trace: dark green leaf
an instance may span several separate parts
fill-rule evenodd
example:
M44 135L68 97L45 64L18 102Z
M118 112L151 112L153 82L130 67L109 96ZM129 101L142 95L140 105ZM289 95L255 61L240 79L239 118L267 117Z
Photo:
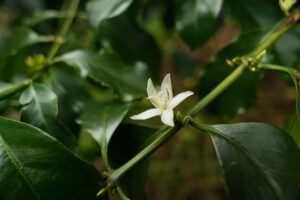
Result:
M247 199L251 200L264 199L296 200L300 198L300 174L299 170L300 160L300 151L296 144L290 136L281 130L270 125L259 123L240 123L242 124L222 125L215 125L211 127L209 131L212 137L219 161L224 171L226 182L233 200Z
M145 65L141 63L137 63L133 66L129 66L124 64L117 56L106 53L101 53L101 54L85 51L78 50L62 55L60 61L64 62L68 65L73 66L79 70L82 76L88 76L97 81L101 83L105 83L111 85L119 95L123 101L130 101L136 98L140 97L145 93L146 89L146 81L149 76L149 74Z
M72 150L76 150L77 146L75 138L61 122L57 119L58 111L58 105L57 98L56 94L44 85L40 84L34 83L23 92L20 98L20 102L23 106L21 113L21 121L29 123L40 128L45 131L49 133L60 141Z
M273 0L266 0L262 1L258 0L245 0L241 1L231 0L225 0L225 5L227 6L228 14L231 15L233 20L238 22L241 28L242 32L254 31L258 29L271 27L279 21L283 16L283 14L279 7L278 3Z
M54 138L46 133L36 128L26 124L2 118L0 118L0 167L1 171L0 176L0 199L11 200L21 199L24 200L40 200L67 199L80 200L85 199L87 200L96 199L96 194L99 188L99 184L101 179L96 169L71 153L59 142Z
M98 104L88 107L79 120L79 122L94 138L102 148L103 153L110 159L105 161L110 163L111 167L115 168L131 158L141 147L145 143L145 139L150 135L150 129L138 128L128 125L119 125L128 111L130 105L113 102ZM137 166L123 177L121 181L121 186L125 193L126 193L133 199L145 199L145 194L144 190L149 160L146 160ZM112 140L112 143L108 143ZM117 135L115 136L115 131Z
M132 0L113 0L115 1L107 0L93 0L87 3L87 10L88 18L92 26L95 27L99 26L103 20L114 17L124 12L129 6L132 2Z
M223 0L176 0L176 28L180 34L183 39L192 47L198 47L205 43L211 36L214 32L216 28L217 19L221 11L222 5Z
M90 93L91 89L87 81L81 78L75 70L62 65L56 67L49 70L49 87L55 92L58 97L59 119L66 125L71 129L72 133L79 133L79 129L78 125L75 120L83 108L85 102L91 101L93 98ZM96 91L99 91L98 86Z
M90 107L86 108L83 114L78 121L82 126L82 127L88 131L99 144L100 146L104 145L106 149L114 132L121 122L127 113L129 108L128 104L113 102L107 103L99 103L95 105L91 105Z
M153 77L158 74L160 69L161 63L161 57L160 50L157 45L153 37L139 26L135 21L126 15L121 15L121 16L105 21L101 26L99 31L100 35L100 39L104 41L105 43L109 42L113 49L117 51L120 56L126 63L131 64L138 61L143 61L148 65ZM134 41L131 39L134 38Z
M0 80L4 81L5 82L15 82L15 80L19 80L19 78L16 78L21 74L26 74L27 71L28 73L28 67L25 62L25 60L28 56L28 48L24 48L19 50L13 55L9 55L8 52L3 51L3 54L0 46Z
M118 127L111 139L108 151L109 159L113 168L121 167L120 166L130 159L144 148L146 144L149 144L149 140L155 130L150 128L133 126L133 125L126 124ZM141 200L146 199L145 192L145 185L147 174L148 167L149 163L149 159L147 159L142 162L129 171L121 178L120 185L123 190L127 196L131 199L137 199Z
M84 129L83 128L78 137L78 144L80 151L80 155L86 160L92 162L93 162L100 157L98 156L101 155L101 150L99 145L97 141L92 137L90 133L89 133Z
M147 200L145 191L147 176L148 169L150 161L150 159L146 159L140 163L136 166L130 171L122 178L120 186L124 191L129 198L130 199L132 199Z

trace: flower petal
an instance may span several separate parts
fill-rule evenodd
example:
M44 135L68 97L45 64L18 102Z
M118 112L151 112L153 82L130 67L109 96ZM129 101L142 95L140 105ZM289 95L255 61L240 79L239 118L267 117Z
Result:
M134 120L143 120L159 115L163 114L162 113L162 111L158 109L154 108L152 109L150 109L143 112L139 114L131 116L130 118Z
M148 79L147 88L147 93L148 97L156 96L158 92L157 91L153 84L152 80L150 78Z
M168 104L168 109L172 109L176 107L179 104L185 99L193 94L194 94L194 93L190 91L186 91L186 92L181 93L177 95L171 100L169 106Z
M164 110L162 113L161 119L163 123L169 126L173 126L172 127L174 126L174 121L173 119L174 115L173 110Z
M173 98L172 85L171 81L170 74L167 74L164 78L161 85L161 91L167 91L168 95L169 95L169 99L172 99Z

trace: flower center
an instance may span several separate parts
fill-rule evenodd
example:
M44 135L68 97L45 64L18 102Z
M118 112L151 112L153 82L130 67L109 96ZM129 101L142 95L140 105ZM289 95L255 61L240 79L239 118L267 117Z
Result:
M167 89L164 91L159 91L157 95L155 96L148 97L148 98L153 105L157 108L161 110L166 110L168 106L170 99L169 91Z

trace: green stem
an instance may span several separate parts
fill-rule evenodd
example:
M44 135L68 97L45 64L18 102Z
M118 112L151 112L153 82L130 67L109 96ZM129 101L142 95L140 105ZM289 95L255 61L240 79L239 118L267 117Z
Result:
M60 28L56 37L57 38L49 51L47 58L50 63L58 51L61 46L63 42L62 41L65 36L70 28L72 23L75 16L76 11L78 7L79 3L80 0L71 0L67 10L67 16L64 20ZM64 7L63 5L61 12L64 12Z
M299 21L300 17L300 9L298 9L289 16L280 21L273 29L270 33L270 34L266 36L263 42L254 50L250 53L250 56L255 56L261 52L270 48L277 40L281 38L281 36L285 33L298 21Z
M269 64L260 64L259 67L261 67L263 69L272 70L284 72L288 74L293 77L296 77L298 73L296 69L289 67L279 65Z
M283 72L288 74L292 79L296 89L296 108L297 114L300 118L300 102L299 95L300 97L299 90L299 86L298 79L300 78L300 74L298 73L296 69L288 67L278 65L268 64L260 64L261 69L272 70Z
M299 14L300 10L289 17L281 21L273 30L262 42L259 46L247 55L248 56L254 56L254 57L258 55L262 52L268 49L285 33L299 20ZM197 115L200 111L201 110L211 102L218 96L234 82L242 73L246 66L241 65L229 75L218 85L199 102L189 113L189 115L193 117Z
M218 85L195 106L192 109L189 113L190 116L195 117L199 112L202 109L206 106L220 94L234 82L243 72L246 66L240 65Z
M115 188L117 189L117 193L120 199L121 200L130 200L125 194L121 187L119 187Z
M156 150L164 143L168 140L181 128L182 124L177 124L174 128L168 127L163 127L155 134L160 135L156 139L141 151L135 156L123 165L117 169L113 170L109 177L110 184L112 184L116 186L121 177L127 172L139 163L149 156ZM190 117L195 117L199 112L202 109L206 106L212 101L233 83L242 73L247 66L240 65L215 88L196 105L189 113ZM279 25L279 27L274 31L261 43L259 47L258 47L248 55L253 56L260 54L264 50L268 49L273 44L287 31L290 29L297 19L291 22L290 18L283 20ZM200 126L203 128L208 128L206 127Z
M155 140L140 152L130 160L119 168L113 171L111 175L110 176L110 180L115 183L121 178L124 174L150 155L156 150L165 142L173 136L179 129L181 125L177 125L173 127L169 127L165 126L160 129L155 135L159 135Z

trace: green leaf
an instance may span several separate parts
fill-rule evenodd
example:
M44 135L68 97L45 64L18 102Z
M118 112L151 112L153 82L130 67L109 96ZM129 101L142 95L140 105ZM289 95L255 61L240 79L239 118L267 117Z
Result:
M84 199L89 200L96 199L96 194L99 188L99 184L101 179L96 169L73 154L54 138L41 130L26 124L4 118L0 118L0 167L1 171L0 176L0 199L11 200L19 199L26 200L40 200L67 199L80 200Z
M208 132L210 133L216 150L219 161L223 169L228 188L233 200L246 199L266 199L295 200L300 198L300 174L299 170L300 160L300 150L290 136L281 130L270 125L259 123L240 123L242 124L215 125L209 128Z
M154 129L150 128L134 126L129 124L123 124L117 128L111 139L108 151L109 158L112 168L116 169L126 162L134 156L148 145L153 136ZM149 164L150 159L146 159L140 163L130 170L122 177L120 182L120 186L126 195L131 199L137 199L141 200L146 199L145 191L145 187L147 176L147 172Z
M19 92L20 91L24 90L25 88L31 84L31 82L27 80L24 81L17 84L13 84L9 83L0 82L0 100L2 100L11 96Z
M75 70L68 67L62 65L58 65L58 66L50 69L49 72L48 86L55 92L58 98L59 119L75 134L78 134L80 130L77 123L75 119L77 119L85 103L90 101L94 98L90 93L91 90L90 85L86 80L81 78ZM99 92L99 88L97 86L97 92Z
M184 40L192 47L198 47L204 44L212 35L216 31L217 19L220 13L222 6L222 0L176 0L176 28L179 33Z
M108 146L111 138L113 134L127 113L129 108L128 104L113 102L107 102L109 103L104 103L93 105L87 108L83 114L78 121L82 126L98 143L101 148L101 152L102 158L106 168L111 169L111 167L108 158Z
M63 13L56 10L39 10L41 11L36 11L32 16L25 20L24 25L29 26L33 26L45 20L47 20L55 18L66 17Z
M107 0L93 0L89 2L88 1L86 9L88 16L89 21L93 27L96 27L100 25L103 20L114 17L121 14L122 13L129 7L132 2L132 0L113 0L115 1Z
M299 116L295 115L292 116L287 120L285 124L285 128L286 132L290 134L294 139L298 146L299 148L300 146L300 120Z
M225 5L228 11L227 16L231 16L231 18L239 24L243 33L251 31L255 31L262 28L268 28L272 26L278 22L283 16L283 15L278 5L278 3L273 0L266 0L262 1L258 0L245 0L241 1L231 0L225 0Z
M56 94L49 89L45 85L41 84L34 83L23 92L20 98L20 102L23 106L21 113L21 121L28 123L40 128L45 131L52 135L52 136L56 138L72 150L76 151L77 145L75 138L63 124L59 121L57 117L58 113L58 105L57 98Z
M101 26L99 30L100 37L99 38L105 43L109 42L115 51L116 50L122 59L124 61L129 64L136 63L134 62L140 61L144 62L148 65L153 77L158 74L160 69L161 63L161 53L159 48L156 42L152 36L148 33L137 23L135 19L132 19L126 15L122 15L115 18L105 21ZM134 42L132 42L132 38L134 38Z
M12 55L14 55L21 49L28 46L39 43L44 42L49 42L53 40L53 37L46 36L40 35L29 29L21 28L19 28L10 32L8 37L5 42L7 42L5 44L4 53L2 53L2 57L4 54L4 57Z
M66 64L74 67L79 70L83 77L88 76L100 83L108 84L114 88L117 93L123 101L130 101L136 98L140 97L145 93L146 89L146 81L149 76L148 70L145 65L141 63L137 63L133 66L129 66L124 64L116 55L105 53L100 54L87 51L77 50L72 52L64 54L58 60L66 63Z
M128 104L113 102L109 102L107 103L100 103L92 105L88 107L78 121L87 132L89 132L101 147L103 161L108 168L115 168L123 163L140 150L142 145L140 145L145 143L145 139L150 135L150 129L141 128L139 129L133 126L127 125L121 125L120 127L121 122L127 113L129 108ZM144 190L149 160L146 160L135 167L123 177L120 183L120 187L133 199L145 199L145 192ZM110 143L111 139L113 143Z
M0 80L6 82L16 82L16 80L20 80L21 79L17 77L21 74L25 74L28 73L28 67L25 62L24 62L28 55L28 48L19 49L14 55L10 55L8 52L4 51L2 47L0 45Z
M0 82L0 93L1 93L9 89L14 86L14 85L10 83Z
M81 124L84 129L86 129L99 144L101 147L105 146L107 152L107 147L112 136L114 132L121 122L127 113L130 105L116 102L109 102L107 103L98 103L90 106L86 108L81 117L79 118L78 123Z

